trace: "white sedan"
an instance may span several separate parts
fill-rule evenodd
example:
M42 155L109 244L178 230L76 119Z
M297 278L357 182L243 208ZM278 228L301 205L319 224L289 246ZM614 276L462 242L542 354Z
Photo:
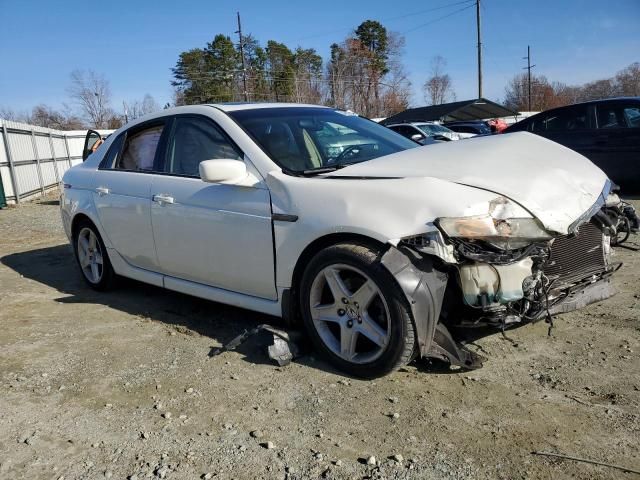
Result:
M370 378L386 374L418 356L439 358L469 368L479 365L479 358L452 337L449 330L486 325L502 328L570 310L613 294L608 279L615 266L610 262L609 227L600 217L603 208L615 211L616 202L605 174L581 155L536 135L521 133L423 147L376 123L333 108L284 104L233 104L177 107L139 119L117 130L91 154L95 133L87 134L86 162L65 172L61 207L63 223L85 281L96 290L110 289L119 275L180 292L284 318L289 325L303 324L316 347L336 366L353 375Z

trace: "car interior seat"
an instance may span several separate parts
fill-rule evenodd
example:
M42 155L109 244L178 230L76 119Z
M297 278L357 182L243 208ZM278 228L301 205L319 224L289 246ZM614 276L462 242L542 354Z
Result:
M283 167L293 170L301 170L309 168L301 154L289 126L283 122L274 122L267 126L260 136L260 140L271 156L279 161Z

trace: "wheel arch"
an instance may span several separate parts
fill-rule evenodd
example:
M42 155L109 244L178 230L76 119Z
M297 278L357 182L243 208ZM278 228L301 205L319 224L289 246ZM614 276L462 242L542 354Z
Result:
M88 222L97 228L98 228L95 222L87 214L80 212L75 215L72 220L71 225L71 231L72 239L75 238L75 235L79 226L83 222Z
M112 246L108 237L103 230L101 225L97 218L95 218L93 212L84 210L77 212L71 219L70 226L71 242L73 242L79 224L83 222L88 222L92 224L95 228L100 236L107 249L112 247Z
M328 247L339 243L350 242L358 243L368 245L380 250L380 255L384 254L388 245L372 237L366 235L350 232L338 232L324 235L314 240L306 246L298 258L294 267L292 277L290 288L285 290L283 294L282 305L282 316L286 324L291 325L297 325L301 323L301 317L299 309L299 285L306 266L313 257L322 250Z
M368 245L379 251L379 261L391 274L405 295L411 310L411 319L416 329L418 348L421 356L429 356L440 315L445 291L448 281L448 273L440 270L433 264L440 260L430 254L417 259L390 244L385 243L365 235L350 233L336 233L323 236L313 241L304 249L295 266L290 289L286 290L282 300L282 317L289 326L299 324L301 317L299 306L299 286L304 269L314 255L325 248L343 242L352 242Z

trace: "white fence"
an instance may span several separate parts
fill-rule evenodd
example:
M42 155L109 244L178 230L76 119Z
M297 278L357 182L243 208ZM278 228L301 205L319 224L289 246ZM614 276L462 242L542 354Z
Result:
M16 203L45 194L49 190L57 187L65 171L72 166L82 162L82 153L86 131L76 131L68 132L39 127L0 119L0 179L4 192L7 204ZM104 130L99 133L109 133Z

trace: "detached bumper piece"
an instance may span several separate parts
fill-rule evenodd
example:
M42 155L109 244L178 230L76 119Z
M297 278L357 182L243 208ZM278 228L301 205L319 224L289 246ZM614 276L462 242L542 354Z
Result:
M436 358L447 361L452 365L470 370L482 368L485 358L469 350L463 345L454 340L446 327L440 322L436 327L431 347L425 356L432 358Z
M208 357L214 357L224 352L234 350L251 337L261 332L265 331L272 334L272 345L268 346L267 351L269 358L274 361L280 366L288 365L292 360L300 356L300 349L298 345L300 338L292 338L296 335L266 324L262 324L239 335L219 348L213 346L209 353Z

